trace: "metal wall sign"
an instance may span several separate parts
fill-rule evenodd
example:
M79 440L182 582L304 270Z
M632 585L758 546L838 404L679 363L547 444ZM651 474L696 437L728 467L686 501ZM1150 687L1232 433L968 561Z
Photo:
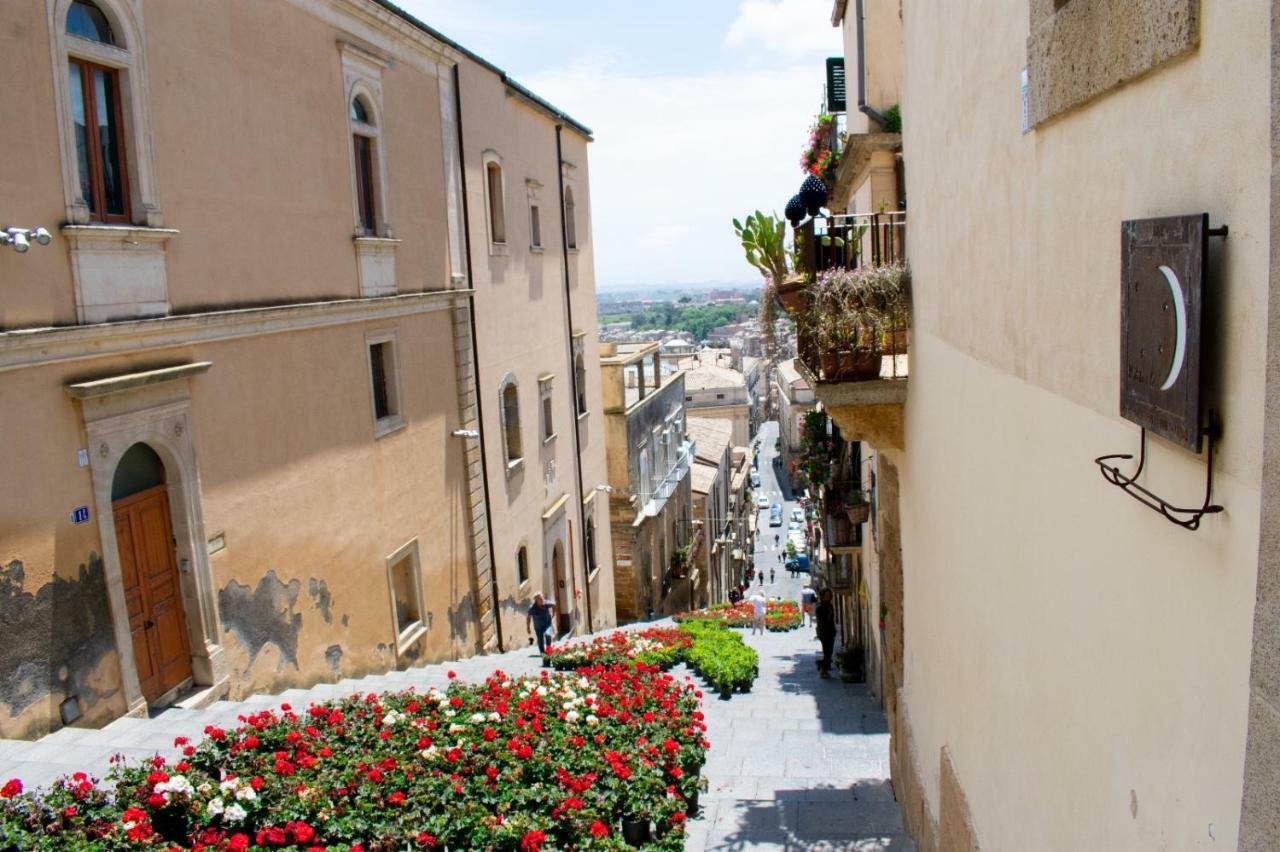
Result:
M1194 452L1200 453L1203 422L1201 383L1203 327L1203 288L1209 231L1207 214L1123 221L1122 226L1121 374L1120 391L1120 412L1123 417Z

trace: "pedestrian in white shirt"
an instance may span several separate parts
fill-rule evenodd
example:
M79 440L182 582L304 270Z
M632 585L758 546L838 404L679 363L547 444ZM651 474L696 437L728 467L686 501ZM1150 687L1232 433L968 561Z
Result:
M757 591L749 600L753 607L753 621L752 634L758 633L763 634L766 629L766 619L767 601L762 591Z

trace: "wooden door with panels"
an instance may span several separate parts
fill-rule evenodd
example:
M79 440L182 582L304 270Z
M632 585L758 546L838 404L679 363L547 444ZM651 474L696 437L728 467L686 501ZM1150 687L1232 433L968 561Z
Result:
M160 484L112 502L116 535L135 661L141 690L148 702L153 702L193 676L166 485Z

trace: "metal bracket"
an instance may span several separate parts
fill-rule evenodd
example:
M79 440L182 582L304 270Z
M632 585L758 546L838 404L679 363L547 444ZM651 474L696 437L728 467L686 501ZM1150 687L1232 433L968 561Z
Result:
M1214 443L1220 432L1211 410L1209 414L1210 425L1202 428L1202 434L1207 441L1206 484L1203 505L1198 508L1182 508L1174 506L1136 482L1144 470L1146 459L1147 432L1145 428L1141 429L1140 451L1137 469L1130 475L1125 475L1112 461L1133 459L1133 454L1109 454L1094 459L1105 480L1118 487L1144 505L1159 513L1172 523L1192 531L1197 530L1204 515L1220 513L1224 510L1224 506L1211 504Z

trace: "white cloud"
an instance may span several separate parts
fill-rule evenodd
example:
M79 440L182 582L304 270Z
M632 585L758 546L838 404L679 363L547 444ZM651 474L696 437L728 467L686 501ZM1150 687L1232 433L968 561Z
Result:
M739 6L737 16L726 33L725 42L727 47L760 49L794 58L814 54L824 55L838 45L830 21L833 0L745 0Z
M538 74L525 81L529 86L593 128L597 140L590 148L591 203L597 276L601 285L758 280L758 273L745 263L730 221L758 208L780 213L803 179L798 160L821 95L821 66L811 62L780 69L740 69L693 76L655 76L628 74L598 59Z

